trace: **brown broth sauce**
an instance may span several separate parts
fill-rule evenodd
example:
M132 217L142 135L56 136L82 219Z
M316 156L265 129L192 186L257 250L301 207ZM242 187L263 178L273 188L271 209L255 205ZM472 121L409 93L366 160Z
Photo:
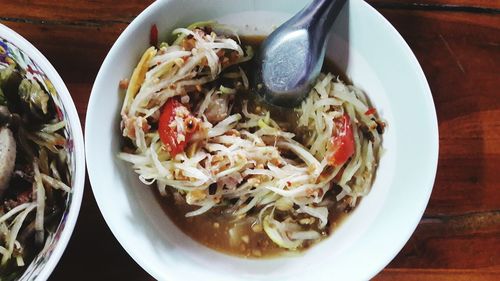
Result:
M257 216L256 212L244 218L237 219L230 214L225 214L221 208L215 208L201 215L192 217L185 217L185 214L198 208L197 206L188 205L183 198L175 199L174 192L170 191L166 196L161 196L157 189L153 189L156 198L162 207L164 211L173 222L179 228L192 239L214 250L236 256L251 258L269 258L278 256L287 253L288 251L276 245L265 233L262 229L257 229L251 227ZM343 204L335 204L329 208L329 224L322 230L317 229L317 222L311 229L319 231L322 235L321 240L329 236L330 233L335 230L348 215L349 213L345 211ZM318 240L311 243L304 243L300 250L308 249ZM231 230L238 234L232 235L237 239L231 239Z
M265 233L261 228L251 228L259 211L254 211L243 218L237 219L230 214L226 214L221 208L215 208L201 215L193 217L185 217L186 213L194 210L200 207L189 205L172 190L169 190L167 196L161 196L156 188L154 190L155 196L168 216L183 232L196 241L214 250L236 256L254 258L273 257L287 253L288 251L276 245ZM239 99L248 99L248 110L255 113L259 113L263 110L267 110L283 129L290 131L295 131L295 125L298 117L294 110L276 107L263 103L256 94L246 93L239 93ZM336 202L335 197L340 191L335 188L325 194L325 199L330 199L333 203L329 208L329 223L325 229L319 230L316 222L309 229L318 230L323 236L320 240L328 236L343 220L348 214L345 202ZM250 45L257 51L264 37L258 36L242 37L242 45ZM323 70L328 71L340 76L343 81L348 81L345 75L338 70L333 63L326 61ZM252 66L248 64L242 66L248 75L252 75ZM313 243L305 244L301 250L309 248ZM237 231L231 236L230 231ZM281 215L278 210L277 216ZM241 102L236 99L236 103Z

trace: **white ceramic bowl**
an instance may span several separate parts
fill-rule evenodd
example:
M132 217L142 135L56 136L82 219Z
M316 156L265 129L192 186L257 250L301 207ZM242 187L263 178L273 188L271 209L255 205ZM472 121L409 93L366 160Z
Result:
M351 0L332 28L332 35L328 47L327 56L343 69L356 85L365 90L382 116L390 124L382 142L386 151L382 158L372 190L353 213L333 235L298 257L251 260L221 254L199 244L178 230L164 213L151 192L139 181L129 165L120 161L116 156L119 151L119 110L122 102L118 93L118 84L121 79L129 76L144 50L148 47L150 26L156 23L162 35L167 35L173 29L196 21L213 19L237 26L240 32L249 34L269 32L304 6L308 1L273 0L238 0L226 1L173 0L155 2L135 19L119 38L104 61L93 88L86 120L87 165L95 197L107 223L118 240L135 261L154 277L161 280L312 280L366 280L372 277L391 261L409 239L425 210L434 182L438 153L438 133L436 116L431 94L423 72L410 49L395 29L377 12L363 1Z
M69 170L72 178L71 185L72 190L67 199L65 208L62 218L52 239L44 251L40 252L31 263L19 280L36 280L38 281L47 280L63 253L71 236L77 220L81 204L84 189L85 173L85 158L83 136L79 118L75 106L66 86L57 72L45 57L29 42L14 31L1 24L0 25L0 41L2 45L7 46L9 57L14 57L17 63L24 69L30 67L33 71L31 75L44 85L47 90L47 84L51 84L56 91L49 91L58 109L58 114L67 122L65 130L65 136L67 140L67 145Z

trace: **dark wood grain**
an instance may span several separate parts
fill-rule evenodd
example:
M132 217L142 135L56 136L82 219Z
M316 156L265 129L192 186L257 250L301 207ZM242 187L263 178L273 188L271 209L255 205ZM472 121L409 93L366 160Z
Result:
M65 0L67 1L42 0L34 1L2 1L2 12L0 16L11 20L26 21L33 21L37 22L42 21L47 24L83 25L96 26L103 25L114 22L128 23L153 1L146 0L131 0L125 1L119 0L97 1ZM24 4L26 8L19 8ZM29 13L26 12L29 6Z
M500 69L500 17L493 15L473 15L462 13L443 14L434 12L381 10L383 14L394 24L413 49L423 68L432 90L438 116L440 136L440 150L439 167L434 191L426 213L430 215L449 214L498 210L500 202L500 181L495 177L500 165L500 120L494 116L500 116L500 93L498 88Z
M483 270L479 271L473 270L460 270L448 269L444 270L440 269L407 269L403 268L393 269L390 268L383 271L372 280L377 281L420 281L424 280L441 281L498 281L499 273L497 270Z
M395 9L429 10L444 11L467 11L475 13L498 13L500 8L500 1L492 0L421 0L417 1L409 0L371 0L366 2L368 2L376 7L389 7Z
M377 280L498 280L500 276L500 181L496 178L500 167L500 75L500 23L500 16L487 13L480 13L397 10L392 9L379 9L395 26L412 48L423 68L432 90L438 116L440 137L440 151L437 177L432 196L423 218L412 238L384 272L378 276Z
M437 177L429 205L415 233L399 254L374 280L500 280L500 182L498 178L500 164L500 1L478 0L370 0L371 4L385 16L399 31L415 53L428 79L436 106L440 133L440 151ZM83 124L89 96L95 76L108 50L121 32L151 1L33 1L11 0L1 4L0 22L14 29L40 49L53 64L68 85ZM77 226L67 249L50 280L153 280L126 253L112 235L101 216L87 182L83 204Z

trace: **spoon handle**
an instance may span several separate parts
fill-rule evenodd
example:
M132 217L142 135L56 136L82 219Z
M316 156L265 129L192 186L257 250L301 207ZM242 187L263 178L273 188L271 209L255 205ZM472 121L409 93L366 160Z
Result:
M295 21L294 27L298 29L307 29L318 42L325 42L326 36L338 14L339 14L347 0L313 0L309 5L304 8L289 21Z

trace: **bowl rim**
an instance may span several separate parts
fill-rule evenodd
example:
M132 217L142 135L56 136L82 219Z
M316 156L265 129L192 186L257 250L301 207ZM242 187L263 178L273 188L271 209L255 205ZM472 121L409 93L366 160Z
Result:
M416 209L411 226L407 228L398 236L398 240L393 242L396 246L391 247L390 251L387 251L382 258L374 262L376 265L370 266L371 270L366 270L361 276L365 279L371 279L393 260L395 256L399 253L415 231L425 211L432 192L436 176L439 152L439 133L437 116L432 94L427 80L421 66L407 42L390 22L372 6L364 1L356 1L375 16L380 23L385 25L396 37L400 43L400 47L408 56L409 62L416 68L414 73L416 78L422 86L422 93L425 104L431 110L427 112L432 124L429 128L430 135L428 140L430 141L431 161L429 161L429 171L433 171L432 176L428 177L428 182L421 191L424 195L425 199L420 202L418 212ZM98 199L99 196L96 191L98 187L91 184L93 192L100 210L107 224L114 236L119 242L121 246L132 258L137 264L155 278L158 278L165 275L159 275L158 269L151 266L134 250L132 250L133 246L128 244L119 231L119 226L111 220L104 210L104 201ZM101 81L104 75L101 71L104 65L109 64L111 55L116 52L116 46L122 44L130 35L137 24L147 18L160 6L167 2L177 1L175 0L164 0L155 2L151 4L140 13L127 27L120 35L113 45L108 54L103 62L95 81ZM94 83L89 102L88 113L93 111L93 105L96 101L97 83ZM90 170L90 165L88 161L89 175L90 182L98 182L92 174ZM86 114L87 122L92 114ZM87 162L89 158L90 151L87 151ZM90 135L86 133L86 138Z
M83 133L79 117L73 100L64 82L61 77L46 57L32 44L22 36L10 28L0 23L0 36L6 39L17 47L38 65L49 79L53 85L61 101L67 115L66 121L70 122L71 131L73 138L73 142L75 157L75 166L74 183L71 187L71 203L67 208L67 212L66 220L60 235L52 251L41 270L35 278L35 280L47 280L57 265L70 239L76 224L80 210L84 192L85 174L85 151L83 137Z
M429 170L433 171L428 183L422 191L425 195L425 200L420 201L419 214L414 217L414 221L411 223L412 227L407 228L405 233L400 234L398 241L394 241L398 247L393 247L391 251L386 254L387 260L383 259L378 259L378 264L372 267L372 272L365 274L366 280L371 280L391 262L403 248L413 235L423 216L429 202L434 186L437 173L437 169L439 157L439 129L436 109L431 89L424 72L419 62L411 48L403 37L395 27L379 12L371 5L364 1L360 1L367 9L371 11L378 20L385 24L388 28L400 41L404 50L408 54L408 58L416 69L415 73L423 86L424 98L427 106L431 109L428 113L429 117L433 121L429 130L432 134L428 140L432 143L431 148L433 152Z

